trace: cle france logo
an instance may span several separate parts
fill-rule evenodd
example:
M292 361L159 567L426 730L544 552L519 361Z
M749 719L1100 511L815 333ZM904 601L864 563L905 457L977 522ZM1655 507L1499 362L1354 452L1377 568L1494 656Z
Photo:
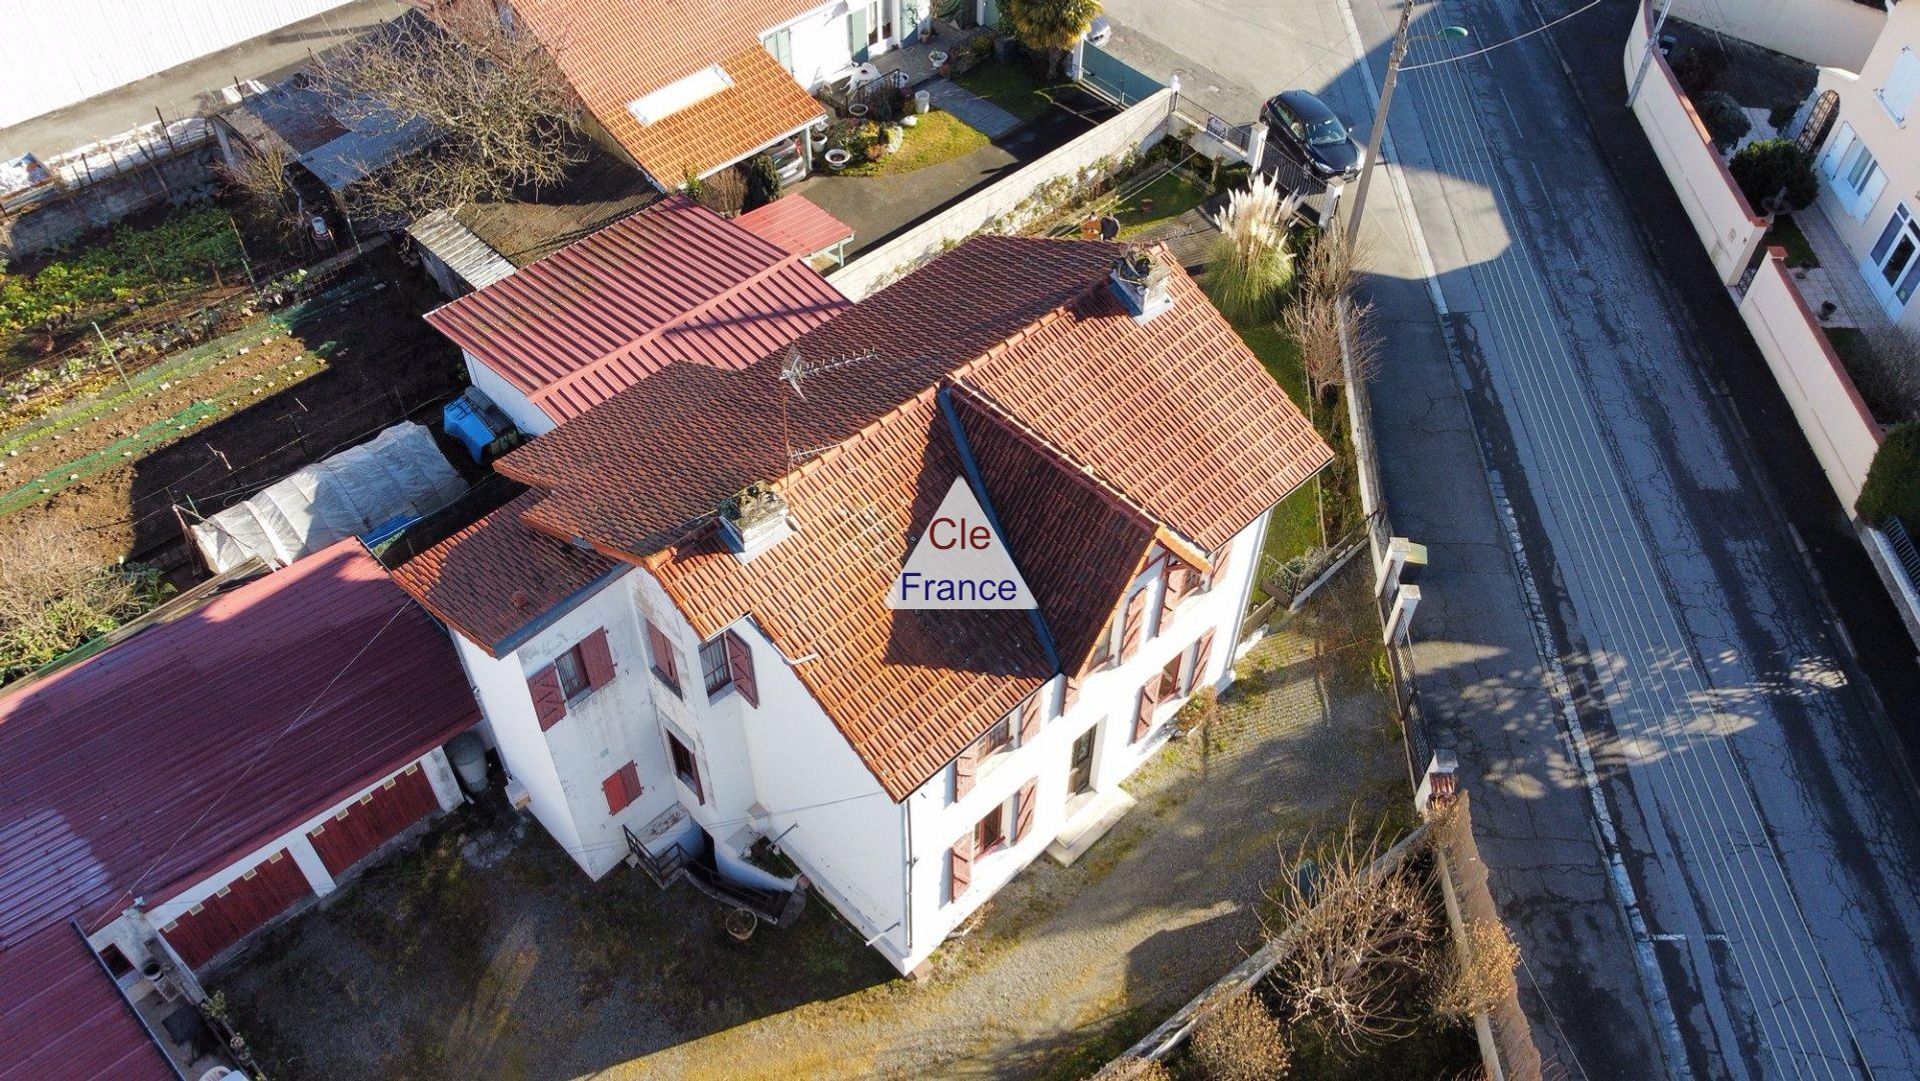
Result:
M963 476L956 477L894 583L886 601L890 609L950 609L954 610L1031 609L1038 605L999 534Z

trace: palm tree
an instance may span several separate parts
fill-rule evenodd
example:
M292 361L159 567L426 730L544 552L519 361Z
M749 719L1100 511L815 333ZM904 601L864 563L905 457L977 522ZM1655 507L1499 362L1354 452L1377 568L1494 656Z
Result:
M1017 36L1029 48L1047 53L1049 57L1049 77L1057 74L1061 60L1069 49L1087 33L1093 21L1103 10L1101 0L1011 0L1009 12Z

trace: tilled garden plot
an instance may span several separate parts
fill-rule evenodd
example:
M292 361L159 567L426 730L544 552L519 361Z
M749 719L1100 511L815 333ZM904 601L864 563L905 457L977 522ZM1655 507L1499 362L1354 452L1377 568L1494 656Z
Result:
M175 504L211 514L296 469L408 418L431 422L434 408L461 385L459 353L419 318L439 297L383 254L317 298L165 363L126 386L116 382L97 397L69 408L59 421L0 440L0 544L17 530L54 529L72 535L75 550L101 562L124 557L175 567L186 561Z

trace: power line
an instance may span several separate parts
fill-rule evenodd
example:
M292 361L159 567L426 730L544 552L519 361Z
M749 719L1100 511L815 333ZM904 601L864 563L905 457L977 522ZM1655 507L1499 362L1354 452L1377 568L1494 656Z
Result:
M1540 33L1597 6L1602 0L1590 0L1581 7L1517 35L1473 51L1441 59L1403 66L1398 70L1405 72L1448 65L1485 54Z

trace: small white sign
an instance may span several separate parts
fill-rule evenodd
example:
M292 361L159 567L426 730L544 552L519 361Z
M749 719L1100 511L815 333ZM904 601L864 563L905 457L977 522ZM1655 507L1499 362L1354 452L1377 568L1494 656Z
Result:
M964 477L957 476L914 548L887 598L889 609L1032 609L1038 605L996 530Z

